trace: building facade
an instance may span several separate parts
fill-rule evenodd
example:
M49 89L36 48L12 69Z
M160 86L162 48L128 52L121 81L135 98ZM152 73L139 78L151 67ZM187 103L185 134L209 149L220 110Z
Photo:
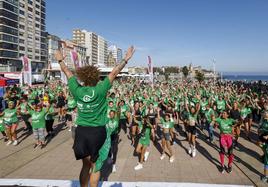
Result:
M18 48L19 40L19 34L18 30L19 20L19 11L18 7L19 3L18 0L0 0L0 59L1 71L4 72L11 71L15 71L21 69L21 62L19 59L19 46ZM14 66L18 65L18 69Z
M66 56L64 61L68 68L72 70L76 69L75 68L75 66L71 58L71 53L72 51L76 51L78 53L79 57L79 62L80 66L84 65L86 60L86 48L83 46L77 45L79 44L72 42L74 41L67 40L63 40L59 42L61 43L60 44L63 49L63 55Z
M86 55L87 63L92 64L103 64L107 62L107 58L108 56L107 51L108 53L107 41L102 37L93 32L91 32L84 30L76 29L74 30L73 31L73 42L77 43L78 45L83 46L87 48Z
M122 60L122 49L118 48L116 45L113 45L109 46L108 50L109 51L107 52L112 54L114 59L115 59L116 64L120 63Z
M61 39L57 36L48 34L48 39L47 37L48 43L48 69L60 69L60 67L57 61L56 60L54 55L56 51L60 49L61 45Z
M0 65L8 65L12 70L10 71L20 71L22 68L22 63L20 58L25 55L28 57L32 64L32 69L33 73L41 73L43 69L47 66L47 58L48 54L47 49L47 43L46 22L45 24L46 16L46 5L45 0L0 0L0 42L2 46L0 49Z

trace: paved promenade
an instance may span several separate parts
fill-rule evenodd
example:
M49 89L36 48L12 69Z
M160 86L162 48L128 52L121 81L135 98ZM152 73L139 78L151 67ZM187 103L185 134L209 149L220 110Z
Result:
M237 185L268 186L260 181L260 176L263 171L263 165L260 160L261 150L255 144L248 141L243 138L240 139L240 143L234 152L235 156L235 163L231 174L226 173L222 174L218 171L219 160L218 151L218 137L214 144L208 143L205 139L204 133L200 131L197 141L197 148L198 152L196 158L191 158L186 151L188 145L184 137L178 133L176 144L172 145L175 152L175 159L174 163L170 164L167 156L164 160L159 160L160 154L158 150L159 145L153 145L151 142L149 159L144 165L143 169L139 171L134 171L138 158L133 155L134 148L130 144L130 142L125 134L121 131L121 141L119 145L119 149L117 163L117 173L111 173L111 168L107 163L102 173L102 181L141 182L166 182L189 183L227 184ZM54 138L50 140L44 149L33 149L34 140L32 134L26 134L19 130L18 136L20 143L18 146L6 146L2 139L0 141L0 178L5 179L38 179L77 180L82 161L76 161L73 154L72 147L73 141L71 137L71 132L62 129L62 124L55 125L57 134ZM255 134L252 134L253 140L257 138Z

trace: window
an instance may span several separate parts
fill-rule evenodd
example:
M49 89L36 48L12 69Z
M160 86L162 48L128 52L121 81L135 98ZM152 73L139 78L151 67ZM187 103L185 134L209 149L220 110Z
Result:
M41 52L37 49L36 48L35 53L39 54Z
M4 34L0 34L0 40L2 40L16 43L18 42L18 38L16 37Z
M17 58L18 57L18 53L17 52L7 51L0 51L0 56L4 57Z
M19 20L20 22L24 22L26 20L24 18L20 17Z
M33 10L33 8L29 7L28 6L28 11L32 12Z
M37 15L40 15L40 12L39 11L35 11L36 16Z
M11 11L11 12L18 13L18 8L16 8L16 7L5 2L0 2L0 7L3 8L4 8Z
M23 25L19 25L19 28L24 30L25 28L25 26Z
M23 8L26 6L22 3L19 3L19 6Z
M21 46L19 48L20 51L25 51L25 47Z
M0 48L12 50L17 50L18 49L18 45L14 44L7 43L3 42L0 43Z
M16 21L18 20L18 16L15 14L7 11L3 9L0 9L0 15L8 18Z
M19 42L20 44L24 44L25 41L23 39L19 39Z
M40 18L36 17L35 20L39 22L40 22Z
M28 48L28 52L32 52L33 51L32 48Z
M39 37L35 37L36 42L37 41L40 41L40 38Z
M33 1L32 0L28 0L28 4L33 5Z
M33 19L33 15L32 14L28 14L28 17L32 19Z
M0 32L8 33L9 34L18 35L18 33L17 29L15 29L1 25L0 26Z
M39 9L40 9L40 5L36 4L36 8Z
M24 36L24 33L23 32L19 32L19 36Z
M18 23L7 19L2 17L0 17L0 24L6 25L17 28L18 24Z
M39 24L35 24L35 27L40 28L40 25Z
M40 57L39 56L35 56L35 60L40 60Z
M19 10L20 15L25 15L25 12L23 10Z

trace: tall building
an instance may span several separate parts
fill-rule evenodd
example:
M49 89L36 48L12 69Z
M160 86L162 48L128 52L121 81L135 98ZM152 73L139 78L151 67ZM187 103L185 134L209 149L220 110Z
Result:
M74 70L75 68L74 64L71 58L71 51L73 51L73 50L77 52L79 56L79 60L82 64L83 63L86 61L86 47L77 44L72 41L67 40L63 40L61 41L60 42L61 46L63 49L63 55L65 55L66 56L64 61L69 69Z
M49 34L48 37L48 62L50 65L50 67L48 68L55 69L60 69L60 67L57 61L56 60L54 55L56 51L60 49L61 45L61 40L58 36L52 35Z
M15 71L20 71L22 67L22 63L20 57L25 55L31 60L33 73L41 73L42 69L47 66L47 37L45 20L46 18L46 5L45 0L0 0L0 27L3 34L0 34L1 46L2 44L0 55L0 64L5 65L11 66Z
M18 29L19 15L18 4L19 6L18 0L0 0L0 59L1 71L5 72L6 71L15 71L21 69L21 62L19 59L19 51L18 44L19 40L18 37ZM17 69L16 67L17 64Z
M90 64L97 64L101 63L102 64L106 62L107 60L107 42L103 37L99 36L93 32L89 32L85 30L76 29L74 30L73 31L73 41L79 45L84 46L87 48L86 57L87 55L87 62Z
M117 63L120 63L122 59L122 49L118 48L116 45L112 45L108 48L108 52L112 54L114 59L115 59L116 64Z
M98 37L98 64L107 64L108 54L108 49L107 42L103 37L99 36Z

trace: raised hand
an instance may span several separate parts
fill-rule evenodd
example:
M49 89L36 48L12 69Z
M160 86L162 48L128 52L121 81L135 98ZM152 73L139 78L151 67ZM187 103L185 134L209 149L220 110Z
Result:
M127 52L124 59L125 61L129 61L129 59L131 59L135 51L135 50L134 46L130 46L132 47L128 48Z
M62 51L58 50L57 50L54 55L56 60L59 62L64 60L65 57L63 56Z

